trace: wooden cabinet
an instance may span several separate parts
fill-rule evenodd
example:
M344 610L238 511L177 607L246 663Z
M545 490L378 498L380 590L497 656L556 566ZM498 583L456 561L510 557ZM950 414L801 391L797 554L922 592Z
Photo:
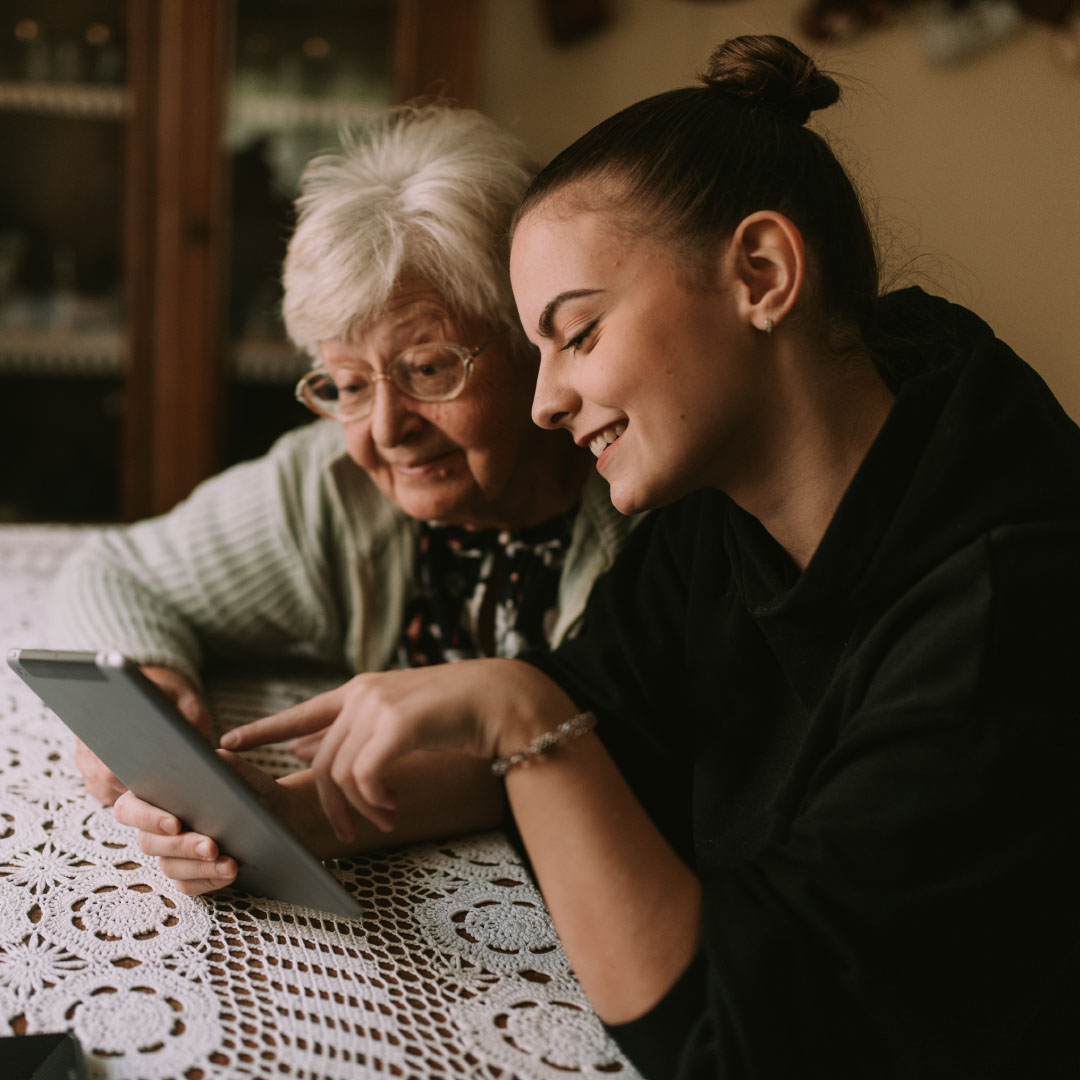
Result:
M0 182L0 520L129 520L168 509L202 479L227 463L262 452L280 431L309 417L292 399L291 385L308 362L285 344L278 316L278 269L291 223L291 206L302 161L315 149L333 145L341 122L420 93L441 92L466 105L474 104L478 0L26 0L0 46L0 134L13 165Z

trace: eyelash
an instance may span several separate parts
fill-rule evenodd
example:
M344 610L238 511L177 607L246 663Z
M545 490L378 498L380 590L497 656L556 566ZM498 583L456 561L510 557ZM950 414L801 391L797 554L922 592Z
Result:
M567 341L560 351L576 350L581 347L597 325L598 320L595 320L589 324L578 334L573 338Z

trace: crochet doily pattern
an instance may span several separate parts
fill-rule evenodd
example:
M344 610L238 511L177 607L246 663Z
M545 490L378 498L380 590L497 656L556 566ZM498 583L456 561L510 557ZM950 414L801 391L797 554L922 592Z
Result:
M73 1030L83 1047L94 1080L355 1080L368 1077L547 1080L638 1076L606 1034L575 981L533 881L506 837L493 833L421 844L330 864L335 875L365 904L365 918L349 920L229 891L195 899L182 896L134 843L135 834L87 795L72 757L72 735L4 665L0 671L0 1006L8 1035ZM60 561L85 535L84 530L60 527L0 526L0 648L45 646L45 593ZM279 711L330 684L275 673L272 678L233 674L210 682L207 702L223 727ZM279 776L297 765L282 748L264 748L247 756Z

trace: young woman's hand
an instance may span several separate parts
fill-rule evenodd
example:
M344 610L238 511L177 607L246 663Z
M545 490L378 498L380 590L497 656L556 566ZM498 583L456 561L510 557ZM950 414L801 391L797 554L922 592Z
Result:
M211 716L203 700L186 678L174 670L162 667L145 666L140 669L144 675L154 682L175 702L179 710L192 725L204 735L208 735L212 726ZM128 789L112 772L81 740L76 740L75 761L85 780L85 786L90 795L106 806L111 805Z
M312 761L325 732L341 711L348 684L323 693L280 712L235 728L221 735L220 745L229 750L242 751L272 743L291 741L288 748L295 757L304 762Z
M564 692L541 672L526 663L510 660L479 660L358 676L336 690L309 702L308 721L325 729L311 764L323 809L340 841L349 842L355 831L350 806L386 833L394 828L397 799L392 777L394 763L415 751L457 751L480 759L491 759L525 745L536 735L552 729L578 711ZM325 723L330 710L336 713L328 727ZM301 729L294 719L293 733Z

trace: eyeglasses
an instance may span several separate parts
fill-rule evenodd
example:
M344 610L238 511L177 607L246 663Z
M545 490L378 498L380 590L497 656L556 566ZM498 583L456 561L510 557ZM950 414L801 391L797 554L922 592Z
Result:
M337 377L326 367L315 368L301 378L295 389L296 398L315 413L331 419L347 422L364 418L372 411L375 394L375 383L386 380L408 397L425 402L443 402L455 398L462 392L477 356L492 343L508 331L504 328L480 345L472 349L450 343L431 343L408 348L392 359L385 372L338 370Z

